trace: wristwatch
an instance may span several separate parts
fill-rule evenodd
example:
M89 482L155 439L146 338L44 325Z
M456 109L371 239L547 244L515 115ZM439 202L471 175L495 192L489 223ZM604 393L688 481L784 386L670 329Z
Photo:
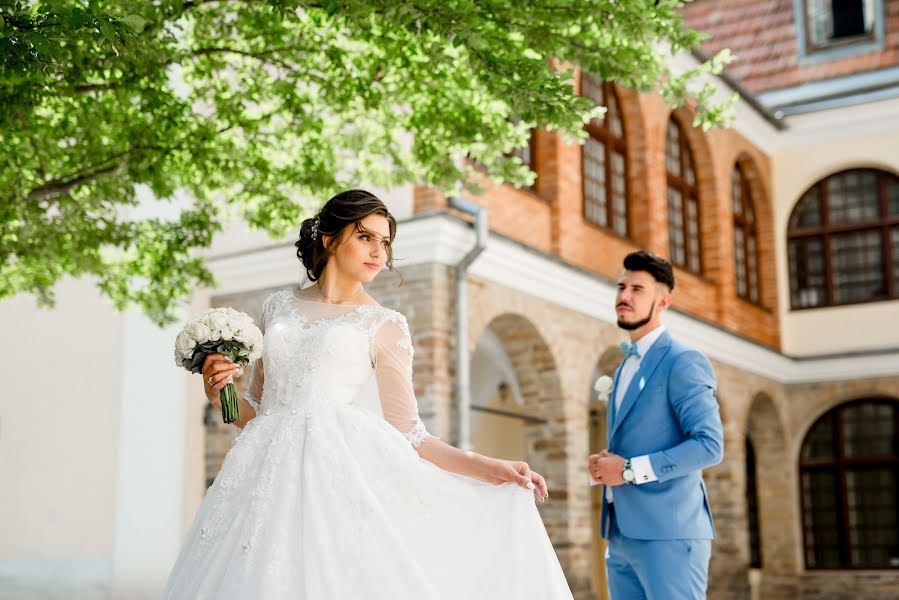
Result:
M626 484L636 484L636 478L635 473L632 467L631 459L626 459L622 473L622 477Z

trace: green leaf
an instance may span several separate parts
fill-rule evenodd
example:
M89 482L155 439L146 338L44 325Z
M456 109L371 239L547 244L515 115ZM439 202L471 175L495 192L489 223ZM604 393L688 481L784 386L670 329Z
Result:
M31 35L30 40L33 46L38 53L46 55L50 53L50 46L48 40L42 33L36 32Z
M124 23L137 33L141 33L144 29L148 21L139 15L134 14L130 14L122 19L123 24Z
M116 41L116 37L115 30L108 20L101 19L97 21L97 26L102 35L106 38L109 42L114 44Z
M191 361L190 370L195 373L201 372L203 363L204 363L205 359L208 354L203 352L196 352L193 356Z
M81 8L74 8L70 14L69 19L69 25L73 32L87 25L90 21L90 16Z

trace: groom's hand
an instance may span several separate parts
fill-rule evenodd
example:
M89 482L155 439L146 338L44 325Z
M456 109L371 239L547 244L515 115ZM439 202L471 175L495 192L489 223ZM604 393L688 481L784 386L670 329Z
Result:
M592 478L596 481L605 485L614 487L625 483L622 477L625 462L624 458L612 453L607 450L604 450L598 454L591 455L589 458L589 471Z

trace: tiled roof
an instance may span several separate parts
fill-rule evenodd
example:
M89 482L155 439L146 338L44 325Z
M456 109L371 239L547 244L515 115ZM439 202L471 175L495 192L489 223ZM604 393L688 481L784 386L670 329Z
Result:
M882 68L899 65L899 1L884 0L887 12L883 50L833 60L800 62L798 37L793 0L698 0L685 5L682 10L689 27L708 33L711 37L702 44L703 51L711 55L724 48L730 48L736 58L727 69L728 74L756 93Z

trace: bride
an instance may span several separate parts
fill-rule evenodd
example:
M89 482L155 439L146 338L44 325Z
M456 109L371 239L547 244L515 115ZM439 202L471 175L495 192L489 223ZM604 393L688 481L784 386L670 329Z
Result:
M304 290L275 292L264 301L261 325L265 334L264 356L253 365L247 393L240 403L239 433L202 503L165 588L165 599L440 600L552 600L573 598L533 500L547 499L545 479L522 462L496 459L454 448L428 433L418 414L411 378L413 349L404 315L381 306L362 289L386 266L392 269L391 247L397 223L377 196L361 190L349 190L331 198L316 217L303 222L296 252L314 285ZM211 355L203 366L204 386L209 401L218 408L219 392L236 369L220 355Z

